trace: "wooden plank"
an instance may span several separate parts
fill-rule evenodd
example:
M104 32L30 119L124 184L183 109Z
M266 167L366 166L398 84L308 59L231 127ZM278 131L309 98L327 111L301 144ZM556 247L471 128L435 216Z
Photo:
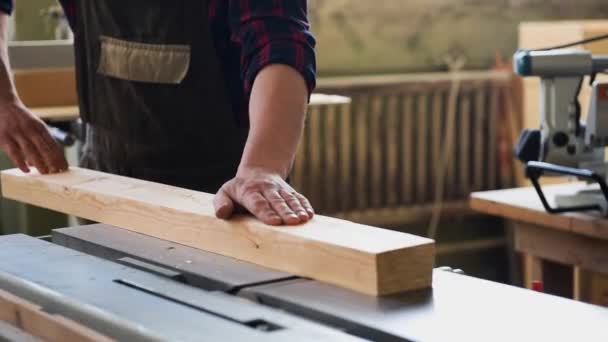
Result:
M8 323L32 335L51 342L80 342L97 341L102 342L111 340L94 331L64 317L56 315L52 315L45 312L38 306L2 290L0 290L0 320Z
M333 213L339 210L337 208L338 181L337 183L338 156L337 152L338 148L336 136L337 128L337 106L327 106L324 115L324 125L323 130L325 145L323 149L324 153L324 174L323 179L325 184L322 190L323 208L326 213Z
M79 108L76 106L57 106L53 107L34 107L29 109L36 114L40 118L46 121L70 121L77 120L80 116L79 112Z
M402 156L402 185L401 194L403 203L408 204L413 203L415 191L413 179L414 177L414 160L413 155L414 151L413 136L414 129L413 124L413 102L412 95L408 94L404 94L402 105L402 123L401 132L403 132L401 136L403 149Z
M305 186L306 174L306 168L307 164L306 159L306 146L308 140L306 136L307 130L305 129L303 133L303 136L298 146L294 162L294 166L292 168L290 176L292 185L298 192L302 193L307 190Z
M340 211L347 211L354 207L353 203L354 203L352 191L354 182L353 171L351 166L353 161L353 141L352 137L353 133L352 123L353 115L351 106L347 104L340 106L340 131L339 138L340 150L339 154L341 175L340 180Z
M336 95L332 95L322 94L314 93L316 94L312 94L309 102L309 106L329 106L347 104L351 103L351 99L348 97Z
M469 94L463 94L460 106L460 128L457 135L460 139L459 145L460 151L457 163L459 167L460 189L460 195L464 197L470 193L470 188L471 182L470 178L471 174L470 165L470 145L471 141L470 122L471 107L470 96ZM453 158L452 160L452 165L456 165Z
M431 133L432 134L431 139L432 148L431 153L431 164L433 167L431 170L433 178L433 200L437 202L438 186L442 183L445 190L445 182L441 182L438 180L437 173L443 172L442 177L446 173L441 170L440 171L442 155L441 151L444 144L445 138L443 135L443 126L444 120L442 120L442 116L444 116L443 103L443 92L437 90L432 96L432 113L431 122L432 126Z
M15 169L2 172L2 190L5 197L92 220L113 225L144 234L254 263L278 270L316 279L371 295L383 295L430 286L434 259L434 242L429 239L318 215L308 223L295 227L276 227L266 225L251 217L240 217L227 221L217 219L214 214L213 195L84 169L72 168L67 172L53 175L25 174Z
M493 84L491 87L491 92L489 116L488 137L488 152L487 156L488 168L488 188L495 189L497 184L498 168L498 160L497 156L499 152L497 145L498 135L498 126L497 128L499 109L500 111L499 104L500 89L498 84Z
M386 191L383 187L383 177L382 172L384 167L382 156L385 150L383 147L382 142L386 135L383 125L383 107L384 97L379 94L375 94L371 101L371 110L370 117L369 138L368 142L370 146L370 173L371 183L369 189L370 203L372 207L377 208L382 207Z
M417 136L416 165L417 169L416 176L416 190L417 188L416 201L419 203L425 203L427 200L428 190L427 192L428 178L428 156L427 152L428 146L428 130L427 125L429 112L428 111L428 94L418 94L417 113Z
M484 166L487 159L484 156L485 145L483 137L483 128L488 116L488 114L485 109L486 107L485 103L486 91L486 87L482 87L475 92L475 116L474 127L475 125L474 133L475 137L473 142L474 146L474 176L473 183L474 181L473 191L478 191L482 189L484 182Z
M356 191L357 209L364 209L368 207L367 185L368 177L368 144L368 119L370 103L371 101L370 96L360 96L358 99L357 112L355 119L356 130L355 137L356 169L355 167L356 180L355 185Z
M438 163L438 168L432 171L438 181L441 175L443 185L441 190L443 193L443 200L457 197L458 186L457 181L457 170L456 166L458 161L454 155L457 150L458 126L459 106L462 96L462 84L454 79L446 98L446 110L443 114L444 128L442 129L443 135L441 146L441 157Z
M526 188L520 188L472 193L470 200L471 208L477 211L492 215L508 218L520 222L535 224L551 229L574 232L599 239L608 239L608 219L594 212L582 213L550 214L546 212L535 191L531 186ZM568 195L589 187L585 183L578 182L564 184L543 186L543 190L550 204L554 206L554 199L557 194Z
M322 122L323 107L312 107L308 116L307 139L308 157L305 162L308 164L307 174L303 175L306 179L306 185L304 194L308 197L313 206L317 207L322 206L322 188L323 172L322 168L323 162L322 158L323 154L322 134L321 130Z
M397 182L400 177L398 164L399 158L399 135L404 133L400 131L398 114L398 99L397 95L393 94L387 98L387 119L385 139L386 139L386 152L387 156L386 163L387 172L386 170L385 184L387 200L387 205L391 207L398 205L398 184Z

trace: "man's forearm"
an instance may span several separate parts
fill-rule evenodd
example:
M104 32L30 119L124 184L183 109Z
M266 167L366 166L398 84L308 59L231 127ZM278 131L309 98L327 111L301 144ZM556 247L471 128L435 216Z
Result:
M289 66L276 64L265 67L257 76L252 89L249 108L250 114L250 131L242 160L239 168L239 172L251 169L261 169L279 174L284 178L288 176L304 126L308 95L308 92L304 78L295 70Z

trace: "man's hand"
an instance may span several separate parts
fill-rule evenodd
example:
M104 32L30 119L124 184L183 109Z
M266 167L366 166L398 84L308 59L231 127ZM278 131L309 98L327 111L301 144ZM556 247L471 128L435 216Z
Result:
M0 104L0 148L7 153L9 157L16 166L24 172L29 172L29 166L35 166L41 174L61 172L67 170L68 166L67 162L60 148L51 136L45 124L36 115L31 112L22 104L11 102L7 104Z
M302 195L298 193L278 174L261 169L250 169L246 170L240 170L236 177L224 185L213 199L217 218L228 219L239 205L267 224L274 225L295 225L306 222L314 216L314 211L308 200Z

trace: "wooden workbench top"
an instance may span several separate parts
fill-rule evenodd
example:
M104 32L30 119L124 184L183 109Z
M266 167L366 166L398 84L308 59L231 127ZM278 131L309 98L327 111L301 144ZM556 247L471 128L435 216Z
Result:
M520 188L472 193L470 200L470 205L474 210L488 214L502 217L517 221L539 225L565 231L569 231L597 238L608 239L608 219L596 212L552 214L546 212L536 192L533 187ZM582 182L543 186L543 190L550 204L554 205L554 198L556 194L565 194L574 193L587 186Z
M39 116L42 120L54 122L61 121L73 121L79 119L79 108L76 106L53 106L49 107L34 107L29 109L33 112Z

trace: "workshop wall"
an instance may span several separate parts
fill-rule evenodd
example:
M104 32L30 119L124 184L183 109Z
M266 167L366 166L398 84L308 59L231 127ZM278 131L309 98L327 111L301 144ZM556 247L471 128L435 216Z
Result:
M44 40L53 39L54 28L56 24L47 14L48 9L57 4L56 0L23 0L19 1L16 1L16 8L14 18L16 23L15 40Z
M601 0L430 0L389 0L371 1L349 0L309 0L310 15L314 31L318 39L319 65L322 75L384 72L439 71L443 69L445 55L452 54L467 56L467 69L484 69L492 65L496 53L509 57L517 47L517 26L520 21L541 20L608 18L608 2ZM16 40L53 39L55 21L44 15L44 10L55 4L55 0L18 1L16 16L17 25Z
M541 20L608 18L608 2L600 0L407 0L362 1L358 0L310 0L310 10L313 27L318 39L319 55L319 66L323 75L380 72L438 71L443 69L443 58L449 54L465 55L467 59L466 67L470 69L485 69L492 65L496 53L510 57L517 47L517 26L520 21Z

